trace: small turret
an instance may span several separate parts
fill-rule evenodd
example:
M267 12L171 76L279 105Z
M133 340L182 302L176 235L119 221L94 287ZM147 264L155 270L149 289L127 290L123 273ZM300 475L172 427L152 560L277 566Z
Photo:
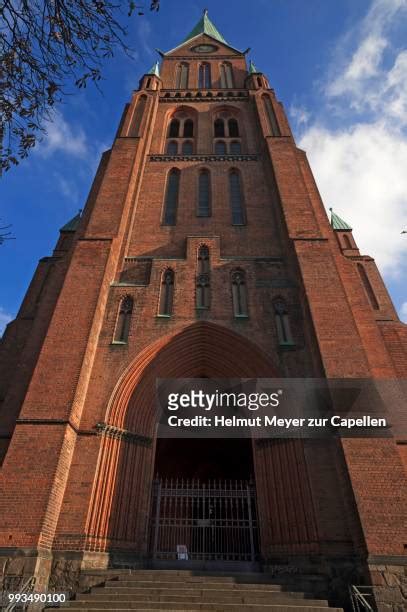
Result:
M335 213L334 213L332 208L330 208L331 217L330 222L331 226L335 233L340 247L342 251L352 251L352 255L359 254L359 250L353 237L352 231L352 227Z
M246 84L247 88L252 90L255 89L269 89L270 87L267 79L263 73L257 69L256 65L254 63L251 59L249 63L248 75L246 78Z
M140 81L140 89L159 90L162 84L160 73L159 61L157 60L155 63L147 73L145 73Z
M68 251L72 245L75 233L79 227L81 219L82 213L82 209L80 209L78 213L62 227L60 229L60 236L54 250L54 254L59 251Z

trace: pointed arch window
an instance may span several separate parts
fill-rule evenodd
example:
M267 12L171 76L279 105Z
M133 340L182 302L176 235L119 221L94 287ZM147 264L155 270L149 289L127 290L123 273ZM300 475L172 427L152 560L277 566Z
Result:
M374 310L379 310L379 304L367 274L366 270L362 264L358 263L357 266L358 271L363 285L368 298L371 305Z
M242 270L235 270L232 274L231 278L232 286L232 291L233 311L235 317L248 317L247 289L245 272Z
M133 117L131 126L129 132L129 136L136 137L140 135L141 131L141 127L145 109L147 98L145 95L141 95L137 101L136 106Z
M173 269L167 269L162 276L160 291L159 310L159 315L164 316L171 316L173 308L174 282L175 275Z
M264 93L263 97L263 101L268 121L272 136L276 137L281 136L281 133L270 97Z
M347 234L343 234L343 239L344 245L346 249L351 249L353 248L349 237Z
M194 135L194 125L192 120L191 119L187 119L184 123L183 133L183 137L186 138L192 138Z
M114 337L114 342L123 343L127 343L129 334L130 326L133 310L133 298L129 296L125 296L120 302L119 311L117 319Z
M165 195L163 219L163 225L176 225L176 220L178 205L179 193L180 171L174 168L170 172L168 176Z
M229 137L239 137L239 128L237 120L233 118L232 118L228 120Z
M233 88L234 86L233 72L231 64L227 63L224 63L220 65L221 84L221 88Z
M290 345L294 344L293 340L288 312L285 301L282 299L278 299L273 302L274 313L277 332L278 341L280 345Z
M184 141L182 147L182 154L185 155L192 155L193 153L193 143L190 141Z
M211 68L209 63L203 63L199 65L199 70L198 87L201 89L207 89L211 88Z
M175 141L170 141L167 146L167 154L170 155L177 155L178 153L178 143Z
M230 153L234 155L240 155L241 153L241 143L238 141L232 141L230 147Z
M205 169L200 172L199 176L198 199L198 207L197 216L202 217L209 217L211 214L211 187L210 172Z
M219 137L221 138L225 137L225 130L224 121L219 118L215 120L214 125L214 131L215 137Z
M180 123L178 119L172 119L170 123L168 137L173 138L178 138L179 136L180 127Z
M210 306L210 262L209 249L206 245L202 245L199 249L198 254L198 263L196 287L196 305L197 309L208 309Z
M185 62L180 63L177 68L176 79L176 89L187 89L188 87L189 75L189 64Z
M244 225L246 221L245 222L244 206L242 192L240 173L236 170L232 170L229 175L230 207L231 205L232 219L232 225Z

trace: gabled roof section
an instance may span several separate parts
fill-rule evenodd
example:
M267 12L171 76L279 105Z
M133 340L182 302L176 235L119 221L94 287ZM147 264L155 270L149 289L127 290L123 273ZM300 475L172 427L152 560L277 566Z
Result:
M154 76L160 77L159 61L157 61L147 73L147 74L152 75L156 75Z
M344 231L348 230L352 230L352 227L349 225L343 220L335 213L334 213L332 208L330 208L331 216L331 225L334 230Z
M227 42L210 19L209 19L208 15L208 11L209 10L205 9L202 17L190 33L184 40L182 44L183 44L194 38L199 35L206 34L211 37L229 46Z
M75 232L78 228L80 222L81 216L81 212L83 211L79 211L79 213L74 217L59 230L61 232Z
M231 46L226 40L209 18L207 9L205 9L202 17L184 40L177 46L162 55L167 55L182 47L196 38L203 35L207 36L212 40L222 44L228 47L234 51L240 54L243 52Z

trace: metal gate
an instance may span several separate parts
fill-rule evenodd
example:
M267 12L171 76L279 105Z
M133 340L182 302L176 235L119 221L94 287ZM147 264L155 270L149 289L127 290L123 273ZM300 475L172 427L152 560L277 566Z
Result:
M255 488L253 482L238 480L220 480L204 482L198 480L156 479L153 484L150 524L150 551L153 557L159 559L241 561L255 561L258 553L258 526Z

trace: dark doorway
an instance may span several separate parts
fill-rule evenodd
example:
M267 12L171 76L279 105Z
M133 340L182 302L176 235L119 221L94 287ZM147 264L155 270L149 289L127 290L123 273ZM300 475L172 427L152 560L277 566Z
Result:
M251 439L215 439L157 439L155 467L154 474L162 478L193 478L205 481L211 479L237 479L250 480L254 475L252 444Z
M252 443L250 439L159 439L157 443L150 521L149 547L153 558L170 561L235 562L255 562L258 557L259 545L255 487L253 473Z

